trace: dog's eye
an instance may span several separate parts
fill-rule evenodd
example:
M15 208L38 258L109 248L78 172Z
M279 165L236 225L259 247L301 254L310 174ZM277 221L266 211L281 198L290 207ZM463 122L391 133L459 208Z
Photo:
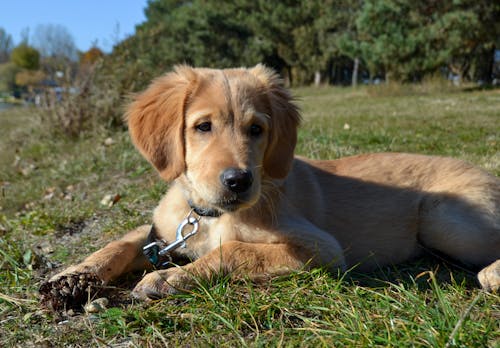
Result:
M250 135L254 137L256 137L262 134L263 130L263 128L261 126L254 124L250 126Z
M204 122L202 123L195 126L195 127L198 131L203 132L210 132L212 127L212 126L211 122Z

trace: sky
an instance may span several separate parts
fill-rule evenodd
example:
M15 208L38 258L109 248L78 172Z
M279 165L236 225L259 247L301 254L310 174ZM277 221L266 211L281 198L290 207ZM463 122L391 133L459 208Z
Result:
M23 31L29 28L29 37L31 38L37 25L58 24L64 26L73 37L77 48L82 51L88 50L97 39L97 46L109 53L117 40L121 40L134 33L135 26L145 21L144 10L147 4L147 0L0 0L0 27L13 37L14 45L20 44Z

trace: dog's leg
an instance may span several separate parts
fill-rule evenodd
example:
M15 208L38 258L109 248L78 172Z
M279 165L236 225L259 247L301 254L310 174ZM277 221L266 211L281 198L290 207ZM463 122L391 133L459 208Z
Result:
M229 274L236 277L244 275L252 279L257 279L262 277L286 274L294 270L298 270L309 264L312 253L308 253L302 248L296 247L289 244L266 244L231 241L224 244L197 260L183 267L175 267L150 273L145 276L137 285L133 291L133 296L138 299L160 298L169 294L191 288L196 279L208 279L217 274Z
M73 306L85 301L89 291L107 283L125 273L136 270L151 268L149 263L142 253L142 248L149 232L150 226L142 226L126 234L121 240L111 242L101 249L88 256L84 261L76 265L70 267L55 275L48 281L42 284L40 288L41 298L42 303L49 308L60 309Z
M492 185L479 194L467 194L466 190L459 195L434 194L424 199L422 207L419 237L425 246L435 249L466 264L483 267L488 264L478 275L479 282L485 290L494 291L500 288L500 205L498 200L500 193L497 185Z
M52 277L50 281L54 280L65 274L90 273L94 273L102 282L107 283L114 279L127 272L140 269L146 269L149 264L143 255L142 248L149 232L150 226L144 225L128 233L119 240L111 242L101 249L93 253L82 262L76 265L71 266L60 273Z
M494 292L500 290L500 259L484 268L478 273L478 279L483 289Z

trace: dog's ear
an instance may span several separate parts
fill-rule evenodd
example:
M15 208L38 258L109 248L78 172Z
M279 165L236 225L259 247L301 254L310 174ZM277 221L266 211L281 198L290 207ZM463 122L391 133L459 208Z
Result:
M127 120L130 134L133 142L142 154L158 171L163 179L170 181L178 177L185 169L184 152L184 114L185 104L190 92L192 83L196 78L195 70L186 66L178 66L171 72L153 81L145 91L137 95L129 106L125 116Z
M298 107L294 104L293 99L288 89L283 86L283 82L276 72L260 64L249 70L262 83L269 102L271 125L269 137L269 143L264 156L264 170L270 177L277 178L284 178L288 173L292 165L297 138L297 129L300 123L300 113Z

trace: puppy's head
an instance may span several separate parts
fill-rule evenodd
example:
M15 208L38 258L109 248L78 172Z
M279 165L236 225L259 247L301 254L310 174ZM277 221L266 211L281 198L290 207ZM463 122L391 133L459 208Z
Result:
M176 179L182 185L187 197L195 206L222 211L234 211L252 206L259 200L263 180L285 178L291 166L300 116L289 93L283 86L277 74L262 65L249 69L230 69L226 70L198 69L180 65L173 71L154 81L147 90L137 96L130 105L127 114L129 129L134 144L159 172L162 178L168 181Z

